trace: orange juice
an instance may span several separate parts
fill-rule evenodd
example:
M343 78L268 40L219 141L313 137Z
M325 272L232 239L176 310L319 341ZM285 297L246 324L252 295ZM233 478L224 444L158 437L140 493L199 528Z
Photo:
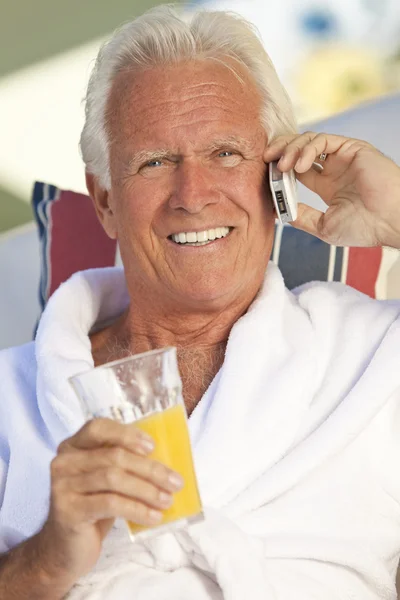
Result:
M171 507L163 511L163 519L157 527L182 519L198 515L201 511L201 503L195 475L188 429L184 407L180 405L175 405L161 412L157 412L137 421L135 425L151 436L155 443L155 449L149 456L154 460L161 462L181 475L184 480L184 487L174 494L174 500ZM149 528L128 521L130 531L133 535Z

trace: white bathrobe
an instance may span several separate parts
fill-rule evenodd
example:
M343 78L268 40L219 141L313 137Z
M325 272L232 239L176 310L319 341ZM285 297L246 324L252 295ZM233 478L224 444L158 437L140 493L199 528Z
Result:
M144 543L131 544L124 524L118 521L105 541L102 555L94 570L78 582L69 595L71 600L340 600L396 599L394 580L400 552L400 302L377 302L339 284L309 284L293 292L286 290L279 270L270 263L262 289L246 314L235 324L229 336L224 363L189 420L200 490L207 516L204 522L174 534L165 534ZM49 492L49 464L61 440L75 432L83 423L82 411L67 378L94 366L88 334L92 328L120 314L129 303L122 270L114 269L88 271L74 276L53 295L42 317L35 343L0 352L0 552L4 552L38 531L47 516Z

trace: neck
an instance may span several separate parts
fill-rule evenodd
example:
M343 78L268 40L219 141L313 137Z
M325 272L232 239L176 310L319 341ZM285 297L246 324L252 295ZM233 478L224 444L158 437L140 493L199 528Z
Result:
M178 363L183 385L183 394L189 415L205 392L223 363L228 336L234 324L247 310L254 298L255 293L250 297L234 303L222 310L198 313L178 311L173 313L160 310L148 303L141 304L140 298L131 297L132 301L127 310L111 325L91 336L92 352L96 366L132 355L163 347L173 346L177 348Z

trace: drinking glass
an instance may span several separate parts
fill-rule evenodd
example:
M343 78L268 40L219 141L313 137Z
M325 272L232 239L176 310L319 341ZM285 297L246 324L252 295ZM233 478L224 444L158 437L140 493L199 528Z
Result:
M127 523L132 540L149 536L197 522L203 519L202 506L197 483L187 422L187 416L182 394L182 386L177 363L176 348L171 347L136 355L100 366L69 379L83 406L87 419L100 418L110 418L123 423L134 423L140 429L152 436L156 447L149 457L164 464L180 474L184 480L184 487L174 494L174 500L171 507L163 511L163 518L160 524L155 527L146 527L127 520Z

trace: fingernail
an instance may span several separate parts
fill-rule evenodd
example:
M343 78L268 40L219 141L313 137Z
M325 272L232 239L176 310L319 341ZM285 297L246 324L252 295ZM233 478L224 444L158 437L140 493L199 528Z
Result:
M160 522L161 521L163 516L162 512L156 510L150 509L148 512L148 516L149 520L152 524L156 524Z
M324 167L320 164L316 162L313 162L312 165L313 170L317 172L318 173L322 173L324 169Z
M300 168L301 170L302 159L300 159L302 158L298 159L294 167L294 171L295 169L296 171Z
M163 507L168 508L172 503L172 499L173 501L172 495L165 492L160 492L159 497L160 503L161 503Z
M149 453L149 452L153 451L155 446L154 441L151 437L143 432L140 432L139 437L139 444L144 451Z
M141 443L140 441L140 448L142 449L145 454L150 454L154 449L154 444L146 441L142 441Z
M181 489L183 487L184 483L183 478L179 475L175 473L171 473L168 478L169 481L173 487L177 490Z

